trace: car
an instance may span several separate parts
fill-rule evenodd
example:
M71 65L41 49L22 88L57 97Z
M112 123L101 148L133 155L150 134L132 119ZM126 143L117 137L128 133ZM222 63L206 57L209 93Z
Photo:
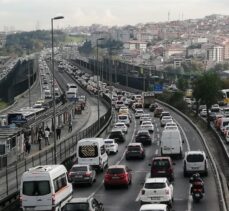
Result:
M122 129L118 128L113 128L110 133L108 137L110 139L115 139L116 142L125 142L125 137L123 132Z
M128 107L124 106L122 107L120 107L119 112L119 114L129 114L129 110Z
M206 117L207 115L207 109L202 109L200 112L200 116L202 117Z
M161 119L165 116L171 116L169 112L167 111L163 111L160 116L160 120Z
M140 200L141 204L146 203L160 203L167 204L170 206L172 206L173 198L173 186L168 180L166 177L160 177L158 178L147 178L142 189L140 193Z
M130 121L131 123L129 116L129 114L121 114L119 115L118 116L118 122L122 122L126 124L126 126L130 127L128 126L130 126Z
M135 138L135 142L140 143L144 144L142 145L148 145L146 144L151 145L152 143L152 139L148 130L139 130L137 133L136 137Z
M174 121L173 120L171 116L163 116L161 119L161 127L163 127L167 124L166 123Z
M104 139L104 140L106 151L109 153L107 154L114 153L116 154L118 151L118 145L115 141L114 139Z
M208 175L208 166L207 157L204 151L189 151L187 152L186 152L184 157L183 164L183 171L184 177L185 177L191 174L198 173L202 174L206 176Z
M169 181L173 181L174 179L174 173L173 164L171 157L167 156L155 156L157 157L153 157L151 163L148 165L151 166L151 172L150 177L167 177Z
M161 113L163 112L163 108L161 107L157 107L154 111L154 117L160 117Z
M137 109L135 110L135 114L134 114L136 119L139 119L142 115L143 113L144 115L144 110L142 109Z
M68 178L71 183L76 185L77 184L88 184L92 185L96 180L96 172L90 165L84 164L76 164L74 165L73 165L68 174Z
M95 199L94 197L78 198L73 197L63 208L63 211L77 211L75 210L84 211L104 211L103 203L100 202Z
M123 101L119 100L118 99L115 103L115 109L118 111L121 107L125 106L124 105Z
M149 110L149 111L154 112L154 111L159 105L156 103L152 103L151 105L150 103Z
M141 115L140 120L140 125L142 122L143 121L147 120L145 119L150 120L148 119L152 120L149 113L145 113Z
M116 122L113 128L117 128L122 129L123 132L126 133L128 132L128 128L124 122Z
M154 131L154 126L151 121L143 121L140 128L146 130L147 130L151 133L155 132Z
M123 186L124 185L127 189L132 182L132 175L131 171L133 170L129 169L126 165L113 165L109 166L105 174L104 175L104 186L106 190L112 186L119 186L119 185Z
M142 144L140 143L130 143L127 147L127 149L125 153L125 157L127 161L128 160L131 158L137 158L144 159L145 157L145 151Z
M139 211L170 211L170 209L168 205L164 204L145 204L141 206Z

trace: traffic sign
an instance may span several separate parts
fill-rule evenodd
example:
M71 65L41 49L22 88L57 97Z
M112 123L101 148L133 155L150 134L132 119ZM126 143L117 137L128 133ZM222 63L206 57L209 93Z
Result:
M162 93L163 91L163 85L161 84L155 84L154 83L153 88L154 93Z

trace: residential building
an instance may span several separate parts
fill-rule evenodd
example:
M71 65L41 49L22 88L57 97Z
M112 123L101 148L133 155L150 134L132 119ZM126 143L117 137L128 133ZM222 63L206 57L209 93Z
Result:
M207 49L207 59L208 61L221 62L224 60L224 48L221 46L217 45L213 45Z

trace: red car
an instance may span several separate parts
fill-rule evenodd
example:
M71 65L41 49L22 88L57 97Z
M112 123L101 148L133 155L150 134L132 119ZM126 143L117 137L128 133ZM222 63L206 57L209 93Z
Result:
M109 167L104 176L104 185L105 189L107 189L111 186L120 186L124 185L127 189L130 184L131 184L132 180L132 178L131 169L124 165L113 165Z

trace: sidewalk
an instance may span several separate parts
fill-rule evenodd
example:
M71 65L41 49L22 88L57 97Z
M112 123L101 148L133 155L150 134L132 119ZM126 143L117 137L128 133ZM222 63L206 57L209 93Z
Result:
M76 114L74 118L72 120L72 131L70 132L68 132L68 124L64 125L61 129L61 136L60 140L56 140L59 142L71 136L81 130L87 123L91 121L90 119L89 121L91 114L91 106L87 104L86 105L84 110L82 110L82 114ZM39 148L39 144L37 143L32 143L31 145L31 149L30 154L25 154L26 157L30 157L40 151ZM41 150L42 150L53 145L54 144L54 140L53 133L51 133L49 140L50 145L49 146L45 145L45 141L46 140L42 139L41 144Z

